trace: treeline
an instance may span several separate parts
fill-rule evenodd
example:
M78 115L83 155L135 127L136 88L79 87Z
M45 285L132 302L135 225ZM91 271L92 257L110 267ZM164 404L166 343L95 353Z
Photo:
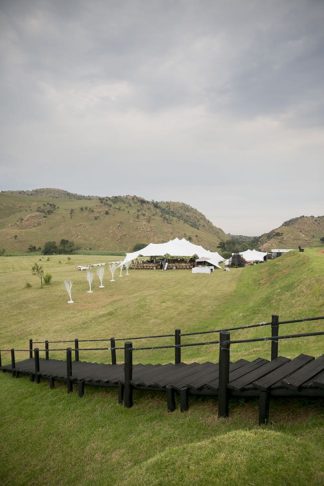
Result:
M218 247L221 253L224 258L228 258L234 253L238 253L250 249L258 249L259 241L257 237L248 237L231 235L231 237L227 240L219 243Z
M58 245L55 241L47 241L41 251L43 255L64 254L71 254L75 253L78 249L75 245L73 241L70 241L66 239L61 239L61 240Z

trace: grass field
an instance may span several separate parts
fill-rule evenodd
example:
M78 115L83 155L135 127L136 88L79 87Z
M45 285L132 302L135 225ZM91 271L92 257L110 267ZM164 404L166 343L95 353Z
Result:
M217 404L211 399L192 399L189 412L167 414L164 394L135 392L135 406L128 410L117 404L117 392L87 388L85 397L80 399L74 394L67 395L64 387L59 385L53 392L44 382L36 386L26 378L12 379L8 374L0 374L0 476L2 484L113 484L128 485L207 484L261 485L294 484L324 484L324 420L323 401L277 400L271 403L271 426L257 427L257 403L253 400L243 403L236 401L231 402L231 417L226 420L217 418ZM93 294L87 294L86 273L75 270L78 264L114 260L113 256L75 255L69 260L66 256L42 257L0 257L1 312L0 347L26 347L29 338L42 339L101 337L120 337L173 332L176 327L188 332L270 320L272 312L284 319L324 314L324 255L318 248L301 253L290 254L265 264L229 272L216 271L211 275L194 275L185 271L165 272L135 271L111 284L107 271L104 289L99 290L97 281ZM280 343L280 354L292 357L302 352L317 355L323 354L323 338L308 338ZM218 351L216 345L183 350L183 361L218 360ZM232 359L262 356L269 358L270 343L254 345L232 348ZM171 351L135 353L135 362L169 362L174 358ZM31 274L31 266L40 259L45 271L53 274L53 283L41 289L37 278ZM320 324L286 325L284 332L323 329ZM72 278L74 305L68 305L63 283L66 278ZM268 328L246 331L236 331L235 336L247 337L268 335ZM81 358L107 362L108 353L89 352ZM26 282L32 283L32 288L26 288Z

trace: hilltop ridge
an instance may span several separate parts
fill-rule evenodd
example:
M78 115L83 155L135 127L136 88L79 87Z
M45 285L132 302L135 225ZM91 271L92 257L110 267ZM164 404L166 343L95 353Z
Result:
M216 250L219 243L227 238L223 230L213 225L202 213L185 203L168 201L150 201L134 195L102 197L96 196L85 196L54 188L43 188L27 191L1 191L0 196L0 248L11 251L27 251L30 246L42 247L46 241L57 241L63 238L71 240L81 249L86 250L131 251L135 244L166 241L174 237L183 237L193 242L201 244L212 250Z
M286 221L279 227L270 231L262 235L258 238L258 245L264 250L269 250L272 248L297 248L299 245L308 247L311 246L320 246L321 240L324 236L324 216L300 216Z

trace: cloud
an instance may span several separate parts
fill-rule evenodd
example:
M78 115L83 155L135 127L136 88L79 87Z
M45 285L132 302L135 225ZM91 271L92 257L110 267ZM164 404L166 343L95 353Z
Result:
M154 199L182 200L202 210L218 225L233 233L258 234L279 225L283 219L310 212L322 213L323 199L319 181L323 178L323 107L324 5L319 1L200 1L81 1L64 2L3 0L0 5L0 57L2 69L0 73L1 113L0 177L2 189L56 186L76 192L105 195L131 193Z

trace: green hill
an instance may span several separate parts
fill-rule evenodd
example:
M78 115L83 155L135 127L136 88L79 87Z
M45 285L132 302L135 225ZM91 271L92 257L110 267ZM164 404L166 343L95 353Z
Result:
M96 197L79 195L56 189L38 189L30 191L4 191L0 193L0 248L8 252L26 252L30 246L42 247L46 241L59 241L64 238L73 241L81 250L104 251L131 251L136 243L162 242L175 237L184 237L215 251L219 242L226 239L225 233L214 225L201 213L187 204L176 202L166 202L148 201L143 198L135 196Z
M280 227L273 230L260 236L258 240L259 246L264 250L269 250L273 248L297 248L299 245L303 247L318 246L321 244L321 240L324 236L324 216L302 216L300 217L294 218L283 223Z

